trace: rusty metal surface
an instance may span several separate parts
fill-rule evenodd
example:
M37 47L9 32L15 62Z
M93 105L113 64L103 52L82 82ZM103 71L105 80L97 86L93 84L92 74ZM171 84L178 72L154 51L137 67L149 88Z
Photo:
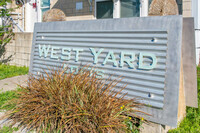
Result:
M127 97L138 97L143 100L141 102L157 108L163 108L164 104L164 98L165 78L167 47L167 31L159 31L153 30L155 31L88 31L64 32L54 31L50 32L40 31L37 32L35 51L35 60L33 60L34 65L33 71L38 72L41 68L45 68L47 66L39 66L45 62L49 66L53 67L60 63L66 63L69 68L74 67L74 69L80 68L80 65L93 65L94 60L90 50L90 48L94 48L96 52L97 51L102 48L104 49L98 57L98 62L95 66L96 70L104 71L104 78L108 78L111 74L115 78L123 76L122 84L127 84L127 86L123 93L128 93ZM39 55L38 45L47 46L47 44L53 46L60 48L66 48L66 47L71 49L71 57L70 61L66 61L58 59L53 62L49 55L45 58L40 58ZM143 52L156 54L157 60L157 65L154 69L150 70L138 70L139 53L142 51ZM121 57L120 57L122 51L124 52L126 51L130 52L135 53L136 58L132 63L134 67L131 69L128 64L124 63L123 67L119 66ZM116 62L118 66L113 67L113 64L110 62L102 65L106 58L109 51L113 51L116 58ZM78 48L83 50L80 54L79 61L76 62L76 52L72 50ZM152 63L152 60L146 57L143 62L143 63L148 65ZM158 40L156 42L152 42L152 38L156 38ZM59 55L62 55L61 50L57 50ZM120 88L121 84L119 83L116 87Z

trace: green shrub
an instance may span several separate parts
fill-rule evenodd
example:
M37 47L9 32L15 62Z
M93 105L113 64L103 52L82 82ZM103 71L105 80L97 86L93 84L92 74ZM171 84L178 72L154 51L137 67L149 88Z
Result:
M8 3L12 3L12 0L1 0L0 5L1 9L0 7L0 16L2 23L0 26L0 64L5 63L7 63L12 60L12 56L14 55L5 56L6 54L6 47L12 39L14 35L13 31L12 22L13 21L10 21L9 17L11 16L11 12L15 9L11 8L7 8Z
M116 80L112 82L104 81L97 78L95 73L90 77L90 72L86 71L81 71L75 75L73 73L67 74L62 71L53 71L52 69L50 74L45 72L45 75L39 76L37 79L33 76L30 77L28 83L28 87L23 87L18 100L16 101L17 105L8 115L8 119L12 119L12 124L19 123L23 127L40 132L62 132L85 133L92 132L96 133L103 132L138 132L138 129L136 125L139 120L129 116L134 114L137 112L136 107L142 106L133 100L135 99L129 100L122 99L126 95L122 95L113 91L113 87L117 84Z

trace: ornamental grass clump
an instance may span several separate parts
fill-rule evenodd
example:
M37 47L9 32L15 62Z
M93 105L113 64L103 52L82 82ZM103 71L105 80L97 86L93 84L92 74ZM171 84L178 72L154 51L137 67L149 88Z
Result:
M9 114L7 119L12 120L12 124L18 123L22 127L39 132L45 132L54 133L52 132L86 133L93 132L91 133L108 132L121 132L134 131L138 130L135 125L137 120L130 116L132 116L138 111L134 108L141 106L134 99L130 100L125 100L124 97L126 95L121 95L120 91L116 94L113 88L116 84L116 80L110 82L102 80L97 78L95 73L91 75L91 73L87 71L79 71L78 74L73 74L75 73L68 74L63 71L57 71L51 70L50 73L45 72L45 74L36 78L37 77L31 76L28 82L28 87L22 87L22 91L18 92L20 93L19 99L17 101L17 105Z

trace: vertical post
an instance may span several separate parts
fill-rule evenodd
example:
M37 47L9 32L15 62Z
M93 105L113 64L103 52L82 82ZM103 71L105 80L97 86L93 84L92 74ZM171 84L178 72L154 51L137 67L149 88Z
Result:
M25 19L24 18L25 6L25 1L22 8L22 28L25 32L25 29L24 26L25 28L24 23Z
M192 9L191 7L192 11L192 17L194 17L194 21L195 25L194 24L195 28L195 35L196 43L195 41L196 47L196 57L197 57L196 59L196 63L197 65L200 64L200 49L197 49L199 46L200 48L200 38L199 40L200 34L200 10L199 5L200 7L200 2L197 0L192 0Z
M41 0L37 0L36 4L37 2L37 16L38 22L42 22L42 17L41 4Z
M114 4L113 13L113 18L120 18L120 0L113 0Z
M19 24L19 16L20 18L19 13L17 13L17 18L18 16L17 21L18 26ZM17 32L19 32L19 29L17 29Z
M148 16L148 0L140 0L140 17L144 17Z

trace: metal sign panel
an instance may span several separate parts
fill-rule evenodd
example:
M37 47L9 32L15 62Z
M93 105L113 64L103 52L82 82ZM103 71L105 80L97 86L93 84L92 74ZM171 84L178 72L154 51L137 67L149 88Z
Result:
M111 75L114 79L122 75L123 79L116 87L116 89L125 84L128 84L126 88L122 93L127 93L129 98L138 97L142 103L149 105L143 109L152 116L144 116L149 120L162 124L172 126L177 126L178 105L181 52L182 28L182 16L169 16L165 17L130 18L129 18L117 19L96 20L84 21L59 22L37 23L35 25L34 35L31 58L30 72L34 74L42 73L43 69L46 69L46 66L57 67L61 67L63 63L70 68L67 72L75 72L85 65L89 65L94 66L99 78L106 78Z

